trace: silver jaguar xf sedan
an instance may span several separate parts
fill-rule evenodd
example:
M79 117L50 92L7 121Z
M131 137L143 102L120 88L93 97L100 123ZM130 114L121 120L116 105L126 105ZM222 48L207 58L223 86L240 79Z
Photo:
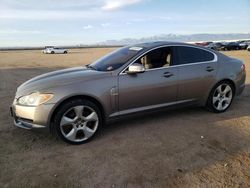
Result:
M158 42L145 43L121 48L86 66L67 69L53 72L41 75L29 80L18 87L14 101L11 107L11 112L16 126L26 129L39 128L48 128L66 142L73 144L79 144L87 142L96 135L104 124L115 118L119 118L126 115L157 109L175 106L192 105L204 106L211 111L218 113L226 111L230 106L235 96L241 94L244 88L246 75L245 66L241 60L231 58L216 51L202 47L184 43Z

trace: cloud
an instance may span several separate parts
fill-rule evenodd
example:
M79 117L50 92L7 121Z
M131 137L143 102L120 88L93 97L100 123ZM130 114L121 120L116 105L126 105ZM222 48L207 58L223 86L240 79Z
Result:
M101 26L104 27L108 27L112 24L108 23L102 23Z
M11 9L6 9L0 12L0 19L7 20L7 19L24 20L61 20L84 19L88 19L88 20L97 18L106 16L96 11L95 12L91 11L68 10L25 10L19 9L21 10Z
M131 25L132 23L128 21L124 23L127 25Z
M53 10L70 9L89 8L97 7L101 7L106 0L93 0L89 1L83 0L44 0L32 0L34 1L28 0L0 0L1 3L0 10L2 10L6 8L19 9L28 10L32 9L33 10Z
M81 0L50 0L41 0L43 1L35 0L32 1L28 0L0 0L1 4L0 9L2 11L7 9L18 10L52 10L56 11L61 10L80 10L78 9L87 10L113 10L120 9L124 7L133 5L139 3L143 1L150 1L148 0L93 0L89 1Z
M159 16L158 18L162 20L169 21L167 20L172 20L173 18L169 16Z
M109 19L114 17L112 10L122 9L122 8L136 4L148 0L94 0L90 1L70 0L72 1L64 0L46 0L40 1L36 0L32 1L28 0L0 0L1 4L0 9L0 20L64 20L75 20L86 19L90 20L101 19Z
M107 11L111 11L123 8L124 7L130 6L138 3L142 2L142 0L106 0L105 4L101 7L103 11L104 10Z
M83 28L87 30L90 29L95 28L91 25L87 25L83 27Z
M22 30L10 29L6 29L4 30L0 30L0 34L42 34L43 32L42 31L32 30Z

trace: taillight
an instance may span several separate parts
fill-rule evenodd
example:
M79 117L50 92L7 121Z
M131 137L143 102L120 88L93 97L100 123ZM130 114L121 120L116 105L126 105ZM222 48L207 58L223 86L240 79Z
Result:
M246 70L245 64L242 64L241 68L243 72L244 71Z

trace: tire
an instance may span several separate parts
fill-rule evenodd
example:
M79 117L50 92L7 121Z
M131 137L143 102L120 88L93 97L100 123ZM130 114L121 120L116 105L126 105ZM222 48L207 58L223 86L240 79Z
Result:
M64 54L67 54L67 51L64 51Z
M234 95L235 91L234 87L231 82L225 81L221 81L214 86L209 95L206 106L210 111L217 113L221 113L226 111L231 105L234 98Z
M103 122L102 117L100 110L93 102L87 100L77 99L64 103L60 108L55 115L54 122L54 128L57 134L61 139L67 143L76 145L83 144L89 141L95 137L100 130Z
M53 51L51 51L51 54L55 54L55 52Z

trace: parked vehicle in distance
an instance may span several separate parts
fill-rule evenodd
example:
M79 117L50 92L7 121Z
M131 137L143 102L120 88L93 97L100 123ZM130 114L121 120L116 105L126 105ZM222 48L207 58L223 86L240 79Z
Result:
M225 44L222 42L217 42L215 43L217 47L217 50L221 50L219 49Z
M48 54L67 54L68 53L68 49L60 48L50 47L48 47L44 49L43 52L43 53Z
M209 44L204 46L204 47L209 48L213 50L218 50L218 46L217 43L212 43L214 42L210 43Z
M246 50L248 48L249 44L249 42L244 41L240 41L242 42L239 42L240 49Z
M53 46L45 46L45 49L50 48L56 48Z
M218 47L218 51L223 50L225 50L223 48L229 43L227 42L219 42L217 43Z
M157 42L153 42L123 47L103 57L90 65L57 71L41 75L27 81L17 88L11 111L16 126L26 129L39 128L48 128L66 142L72 144L82 144L92 139L100 130L103 125L113 120L129 114L141 113L146 111L171 107L179 107L188 105L205 106L211 111L217 113L225 112L231 105L234 97L241 94L245 86L246 73L245 66L242 61L222 54L204 47L183 43Z
M199 46L207 46L211 44L212 43L214 42L196 42L195 44Z
M230 43L225 43L225 44L221 46L220 50L229 50L227 51L234 50L239 50L240 48L239 43L235 42L228 42Z

